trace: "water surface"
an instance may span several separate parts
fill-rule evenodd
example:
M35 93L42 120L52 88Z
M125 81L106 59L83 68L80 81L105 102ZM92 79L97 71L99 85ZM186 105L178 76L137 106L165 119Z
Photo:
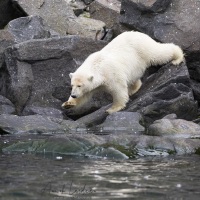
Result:
M37 199L46 200L61 199L65 200L76 199L92 199L96 200L127 199L189 199L194 200L200 198L200 157L196 155L191 156L161 157L147 157L130 160L109 160L105 158L100 159L70 156L46 155L20 154L0 154L0 199L5 200L14 200L23 199L28 200Z

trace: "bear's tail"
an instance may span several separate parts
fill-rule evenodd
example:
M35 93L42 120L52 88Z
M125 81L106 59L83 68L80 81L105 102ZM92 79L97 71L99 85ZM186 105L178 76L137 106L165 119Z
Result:
M182 50L179 46L175 45L174 46L174 51L172 60L172 64L174 65L178 65L182 62L185 62L184 54Z

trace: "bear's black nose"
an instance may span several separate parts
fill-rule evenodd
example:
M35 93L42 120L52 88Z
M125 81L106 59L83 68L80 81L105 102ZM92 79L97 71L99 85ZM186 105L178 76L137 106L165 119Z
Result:
M77 98L77 96L75 95L71 95L72 98Z

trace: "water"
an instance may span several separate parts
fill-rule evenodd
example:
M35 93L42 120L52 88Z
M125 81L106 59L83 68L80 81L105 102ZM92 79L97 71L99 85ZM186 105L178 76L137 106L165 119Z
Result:
M191 156L161 157L148 157L131 160L119 160L97 159L91 158L48 155L16 154L0 154L0 199L5 200L30 200L35 199L40 200L64 200L79 199L106 200L117 199L121 200L128 199L152 200L157 199L189 199L194 200L200 198L200 174L199 170L200 162L200 157L196 155Z

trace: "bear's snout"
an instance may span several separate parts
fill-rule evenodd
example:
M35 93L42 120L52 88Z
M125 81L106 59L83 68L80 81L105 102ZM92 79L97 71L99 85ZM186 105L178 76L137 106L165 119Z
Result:
M75 95L71 95L72 98L77 98L77 96Z

